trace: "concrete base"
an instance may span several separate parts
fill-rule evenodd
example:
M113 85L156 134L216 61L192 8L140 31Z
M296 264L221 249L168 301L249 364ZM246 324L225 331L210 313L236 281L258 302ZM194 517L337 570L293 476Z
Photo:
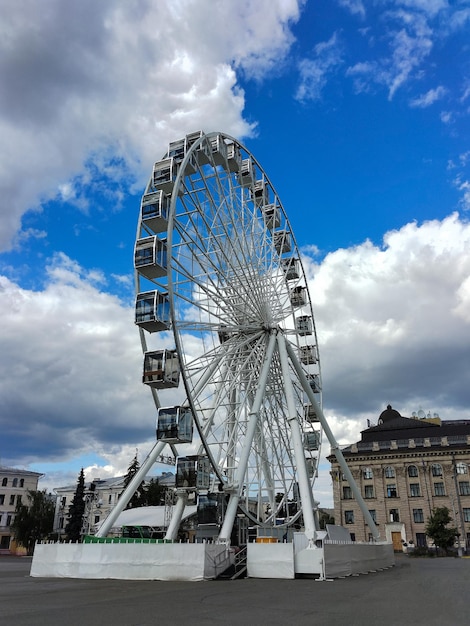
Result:
M215 578L233 563L233 555L225 546L213 544L191 544L107 543L73 544L75 543L36 544L31 569L31 577L54 577L96 579L106 579L196 581Z

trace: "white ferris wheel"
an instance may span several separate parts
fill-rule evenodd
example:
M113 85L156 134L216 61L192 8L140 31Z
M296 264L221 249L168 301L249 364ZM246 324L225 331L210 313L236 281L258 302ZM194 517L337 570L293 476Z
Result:
M313 536L316 528L313 494L322 437L321 374L317 338L307 280L294 234L278 194L258 161L239 141L225 134L196 132L170 144L167 153L155 165L142 200L135 247L136 318L144 354L143 382L150 386L157 409L157 444L141 469L145 473L167 446L178 462L176 472L177 504L166 537L174 539L189 492L197 493L201 502L224 501L219 540L229 542L235 518L241 513L253 524L263 527L303 524L307 535ZM158 394L161 389L173 389L178 405L162 407ZM156 336L166 348L149 349Z

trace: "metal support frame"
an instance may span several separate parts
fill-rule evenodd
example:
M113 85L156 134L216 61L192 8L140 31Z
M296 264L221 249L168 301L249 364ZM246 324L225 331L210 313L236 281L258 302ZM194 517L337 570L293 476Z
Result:
M318 404L304 372L299 362L292 346L287 342L285 342L288 354L297 373L303 388L315 410L319 420L330 444L332 452L335 454L336 458L360 508L366 522L375 541L380 541L380 533L370 514L365 502L334 436L331 430L322 410Z

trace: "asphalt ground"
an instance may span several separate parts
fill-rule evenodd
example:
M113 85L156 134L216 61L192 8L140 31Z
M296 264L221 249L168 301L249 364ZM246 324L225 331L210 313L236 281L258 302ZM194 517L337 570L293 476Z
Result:
M31 557L0 557L0 625L5 626L86 626L212 625L301 626L305 625L346 626L406 626L410 625L443 626L466 625L470 623L470 558L414 558L398 555L395 567L382 572L322 582L306 578L291 580L244 579L232 581L178 582L33 578L29 576Z

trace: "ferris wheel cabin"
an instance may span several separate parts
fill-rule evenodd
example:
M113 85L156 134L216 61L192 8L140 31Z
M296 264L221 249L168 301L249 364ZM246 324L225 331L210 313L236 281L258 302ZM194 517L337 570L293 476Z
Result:
M210 485L211 471L210 461L207 457L198 455L193 456L179 457L177 460L175 484L176 488L185 488L193 490L208 490Z
M179 386L180 370L180 365L178 355L176 350L163 349L144 353L144 358L143 375L142 382L156 389L175 388Z
M193 435L193 416L190 408L179 406L172 406L174 407L159 408L157 412L157 420L156 437L158 441L164 441L168 443L191 443Z
M151 333L170 329L170 305L167 292L156 291L145 292L137 294L135 310L135 324Z
M147 193L142 197L141 208L141 219L143 224L155 233L159 233L166 232L168 227L168 218L171 196L169 195L165 195L161 189L159 191Z
M281 267L284 272L286 280L296 280L300 277L299 270L299 260L295 258L286 258L281 260Z
M165 239L160 239L154 236L136 240L134 255L134 261L135 269L142 275L149 279L166 276L167 272L167 245Z

